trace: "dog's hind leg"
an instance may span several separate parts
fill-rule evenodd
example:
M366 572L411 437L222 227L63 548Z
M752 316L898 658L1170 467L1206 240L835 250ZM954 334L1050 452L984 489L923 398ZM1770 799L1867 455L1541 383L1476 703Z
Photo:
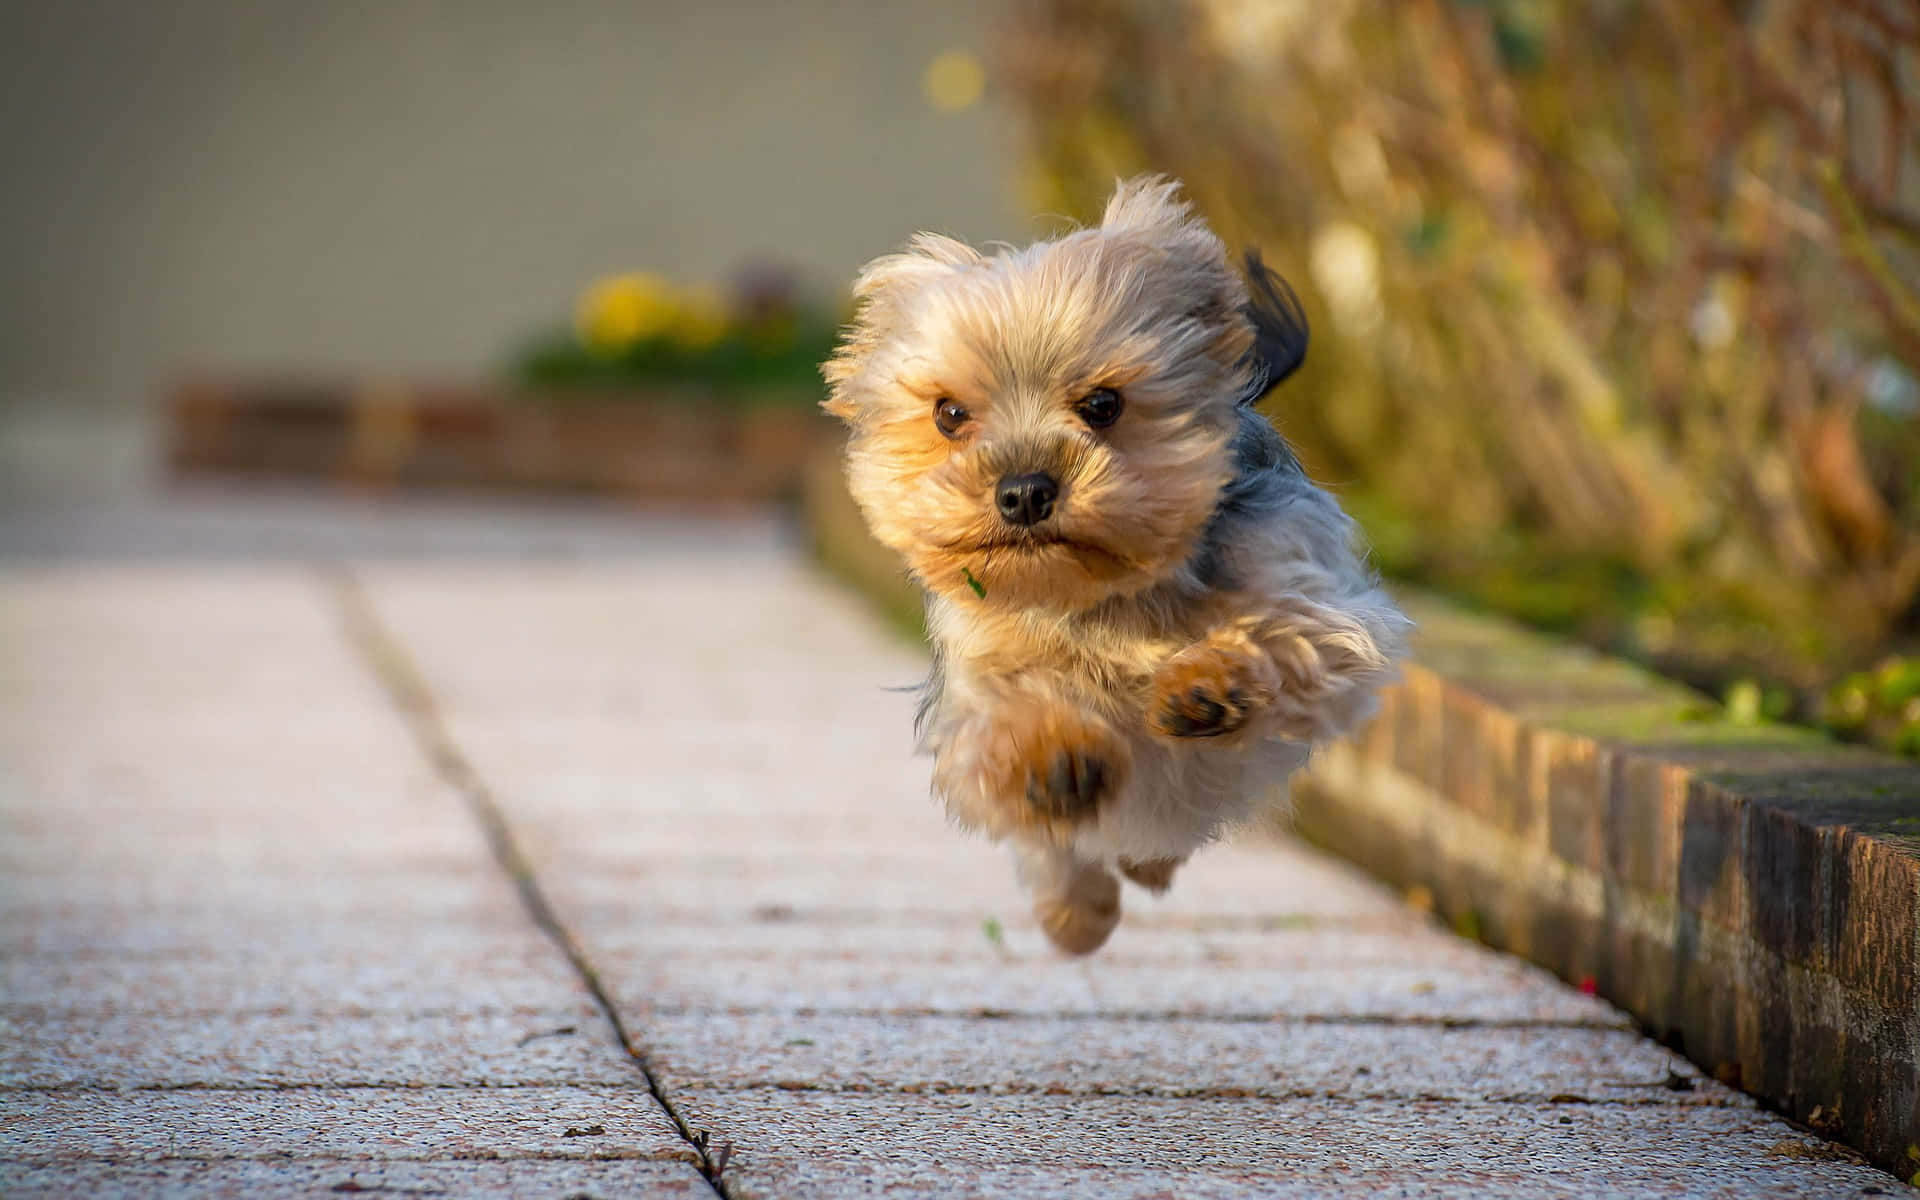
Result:
M1169 857L1145 860L1120 859L1117 864L1120 871L1129 881L1156 895L1164 894L1171 886L1175 872L1186 862L1185 855L1177 857Z
M1056 848L1032 848L1019 851L1019 873L1033 895L1033 910L1041 927L1057 950L1073 955L1087 955L1103 945L1119 922L1121 913L1119 881L1101 864L1080 859L1067 850Z

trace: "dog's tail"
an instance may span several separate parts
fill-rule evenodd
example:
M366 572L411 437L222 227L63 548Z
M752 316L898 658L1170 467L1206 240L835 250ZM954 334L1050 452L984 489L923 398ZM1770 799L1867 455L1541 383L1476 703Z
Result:
M1248 384L1236 403L1241 406L1252 405L1297 371L1305 359L1309 341L1309 327L1305 311L1291 286L1274 271L1266 267L1257 249L1248 249L1244 258L1250 299L1242 310L1254 327L1255 341L1249 356L1251 369Z

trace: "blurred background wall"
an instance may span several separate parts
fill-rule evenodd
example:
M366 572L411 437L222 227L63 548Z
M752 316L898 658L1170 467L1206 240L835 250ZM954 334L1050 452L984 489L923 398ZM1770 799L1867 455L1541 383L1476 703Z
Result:
M725 3L594 0L165 0L5 0L0 5L0 154L7 178L0 209L0 405L126 406L180 365L475 372L496 367L534 327L564 318L584 282L612 269L645 268L689 280L719 280L748 261L789 263L823 291L840 288L859 262L925 226L976 239L1021 234L1008 185L1013 148L992 95L948 112L928 97L927 67L942 52L983 53L988 8L967 4L901 4L885 0L735 0ZM46 462L47 436L10 457ZM967 97L965 71L943 99L950 108Z

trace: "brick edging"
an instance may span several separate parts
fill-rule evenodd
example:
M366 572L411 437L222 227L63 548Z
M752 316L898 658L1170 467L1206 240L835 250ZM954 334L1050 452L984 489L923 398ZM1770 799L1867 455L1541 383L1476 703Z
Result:
M1415 600L1421 664L1385 696L1382 714L1353 742L1326 750L1295 793L1298 829L1307 837L1395 883L1426 888L1456 927L1598 991L1698 1064L1905 1178L1920 1168L1920 918L1920 767L1794 729L1727 725L1703 699L1616 661L1429 600Z
M1617 660L1419 595L1403 597L1420 626L1414 664L1384 697L1382 714L1355 740L1325 750L1295 789L1296 825L1304 836L1400 886L1425 888L1454 927L1602 994L1698 1064L1906 1179L1920 1167L1920 766L1787 727L1730 725L1705 697ZM803 491L808 534L822 562L898 620L917 608L917 594L893 555L872 541L845 491L836 456L823 454L809 467Z
M174 474L310 478L375 487L408 486L579 491L712 503L762 501L791 495L807 457L831 435L831 422L806 402L755 403L722 393L674 390L542 395L519 392L508 386L328 377L203 375L178 382L165 397L167 463Z

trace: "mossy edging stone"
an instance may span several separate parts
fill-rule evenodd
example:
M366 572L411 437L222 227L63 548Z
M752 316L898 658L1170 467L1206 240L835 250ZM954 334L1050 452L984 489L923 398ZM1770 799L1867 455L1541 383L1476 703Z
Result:
M1920 1172L1920 767L1793 727L1729 724L1706 697L1620 661L1419 595L1402 596L1421 629L1403 681L1385 694L1381 713L1357 738L1324 751L1294 789L1295 824L1300 834L1400 886L1427 888L1441 917L1616 1003L1693 1061L1826 1135L1851 1144L1903 1179ZM803 490L808 537L824 565L876 603L900 628L918 628L919 595L895 556L870 538L844 486L837 454L823 453L810 465Z

